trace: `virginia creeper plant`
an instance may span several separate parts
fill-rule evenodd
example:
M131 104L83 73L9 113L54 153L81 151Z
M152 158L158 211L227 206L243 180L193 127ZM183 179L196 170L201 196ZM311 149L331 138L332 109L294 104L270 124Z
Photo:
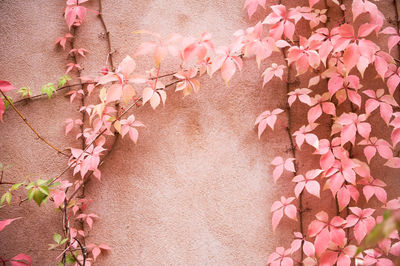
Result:
M117 141L118 136L137 142L144 123L137 119L134 110L148 104L155 110L167 103L167 90L171 89L186 96L199 91L201 82L207 76L220 75L227 85L237 72L243 69L243 60L255 60L259 66L274 53L280 53L284 58L284 64L273 63L262 71L262 89L266 89L271 79L279 79L287 84L287 106L264 111L254 119L259 139L265 131L282 125L286 128L291 145L291 157L279 155L272 160L272 179L275 183L292 182L295 188L291 194L283 195L271 205L272 228L276 232L282 219L292 219L299 223L290 246L277 248L265 262L271 265L395 265L400 254L399 224L400 218L400 198L388 199L386 185L378 176L372 176L370 163L378 157L385 159L385 167L400 168L400 158L396 150L400 141L400 113L399 108L400 60L391 55L400 42L399 27L384 27L385 17L374 2L367 0L353 0L349 10L338 0L309 0L308 6L287 7L279 3L270 4L265 0L246 0L244 4L250 18L257 12L265 12L264 17L250 28L240 29L233 34L232 43L215 48L210 32L196 37L185 36L175 33L164 39L160 34L143 30L135 33L148 35L154 40L138 44L135 54L126 56L115 68L109 32L102 16L102 2L98 0L99 10L91 10L84 6L88 0L67 0L64 17L69 30L54 42L68 52L71 61L67 64L65 73L57 83L44 84L41 95L33 95L29 87L19 88L20 99L14 102L6 93L16 89L7 81L0 81L0 120L7 107L11 106L43 143L59 153L70 157L65 167L58 175L47 180L28 180L16 184L2 180L8 167L1 165L0 184L9 186L8 191L2 195L0 205L20 204L33 199L39 206L49 200L62 212L63 232L54 232L54 242L49 244L49 248L58 252L57 258L60 265L90 265L96 262L97 257L111 249L106 243L86 243L84 225L89 231L99 216L89 211L91 200L84 195L84 186L92 176L101 180L101 164L114 147L106 143ZM66 90L71 103L79 100L81 118L65 120L65 135L74 134L77 140L76 147L67 150L57 147L39 134L18 109L18 103L47 95L50 99L60 90ZM74 45L81 24L92 20L97 15L104 29L108 48L104 66L99 66L98 75L84 76L79 63L90 50ZM337 206L336 216L328 215L329 211L322 206L308 224L304 222L304 216L309 214L303 206L304 193L319 199L323 190L329 190L331 199ZM306 146L311 149L310 158L317 158L318 167L298 171L296 153ZM298 128L291 127L291 108L296 104L307 110L307 123ZM13 265L32 265L32 260L28 255L21 253L12 258L0 258L3 263L9 262ZM370 122L373 115L379 116L386 125L386 139L371 134L378 125ZM364 75L368 68L382 81L380 87L372 87L365 83ZM152 56L155 65L150 69L136 69L136 62L144 56ZM171 57L176 57L180 62L172 73L163 74L162 65ZM336 25L329 26L328 8L342 10L342 17ZM289 81L291 74L310 77L305 85L295 86ZM14 222L23 217L14 217L0 221L0 231ZM323 126L329 127L329 138L321 137L317 129ZM387 45L380 47L375 40L380 36L388 37ZM299 34L298 25L306 22L308 29L306 33ZM354 158L353 151L357 148L363 150L363 158ZM325 83L323 92L314 92L313 87ZM70 85L71 75L76 75L81 82ZM294 173L291 181L282 177L284 172ZM276 123L286 114L288 123ZM85 103L89 96L95 104ZM71 168L74 179L67 178ZM362 196L368 205L359 203ZM19 192L26 189L26 196Z

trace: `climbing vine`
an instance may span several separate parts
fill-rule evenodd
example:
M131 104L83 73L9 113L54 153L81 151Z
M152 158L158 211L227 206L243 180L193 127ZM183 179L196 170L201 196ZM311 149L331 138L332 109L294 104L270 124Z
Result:
M107 156L113 151L118 138L128 138L135 144L145 123L135 117L135 110L149 104L154 110L167 103L167 90L172 90L185 96L198 92L202 81L207 77L211 78L218 73L227 85L243 67L243 60L256 60L258 66L273 54L278 53L283 57L285 64L273 63L262 72L263 83L260 89L268 89L267 84L274 78L286 83L286 105L267 110L254 119L260 140L265 131L284 126L290 143L290 157L279 155L272 160L272 179L275 183L292 182L295 190L289 195L283 195L271 205L272 227L276 232L282 219L293 219L299 224L290 247L277 247L265 263L273 265L353 265L394 265L400 253L399 229L400 223L400 198L388 199L386 185L378 176L372 177L370 163L378 156L385 160L385 167L400 169L400 159L396 149L400 140L400 114L398 102L398 86L400 82L400 60L391 54L400 41L399 30L392 26L384 27L385 17L374 3L368 0L353 0L350 9L337 0L309 0L309 5L289 8L280 3L268 5L266 0L246 0L244 4L250 18L257 12L266 12L265 17L249 28L235 31L230 45L215 47L210 33L206 32L196 38L174 33L163 39L160 34L143 30L134 33L149 36L152 40L138 45L135 54L126 56L115 68L110 33L103 18L102 0L98 0L98 10L92 10L84 6L88 0L67 0L64 15L69 31L56 39L55 45L68 50L69 60L65 73L56 83L44 84L41 95L33 95L30 87L14 88L9 81L0 81L0 120L7 108L11 107L43 143L57 153L70 159L58 175L46 180L26 180L20 184L2 180L8 166L0 165L1 175L0 184L9 187L0 199L0 205L22 204L30 199L40 205L50 200L62 214L62 232L53 232L54 242L48 247L60 253L56 256L60 265L90 265L96 262L97 257L112 249L105 243L86 243L85 230L91 230L99 216L89 211L91 200L85 196L85 184L93 177L101 180L101 168ZM65 135L74 134L77 140L75 147L67 149L57 147L39 133L18 108L18 103L26 103L40 97L52 97L60 91L65 91L71 102L79 102L80 118L70 118L65 121ZM96 16L103 27L107 48L104 63L93 76L84 75L80 63L91 50L76 46L80 24L94 21ZM314 217L304 218L308 213L304 205L304 194L320 199L322 190L328 190L337 207L336 216L330 217L322 205ZM311 149L308 157L318 158L318 168L299 169L297 153L305 144ZM293 105L300 105L307 110L307 123L299 128L292 128ZM22 252L12 258L0 258L3 263L9 262L13 265L32 265L32 258ZM384 138L375 137L372 132L379 126L371 120L375 112L386 125ZM366 86L364 75L367 70L373 72L381 82L380 87ZM151 69L136 69L136 63L144 56L152 56L154 64ZM163 66L170 57L180 60L174 72L164 74ZM328 9L339 9L343 15L335 25L330 26ZM306 22L309 29L305 36L298 34L299 21ZM0 231L14 222L22 217L0 220ZM387 47L379 47L373 36L388 37ZM294 75L311 77L302 85L291 81ZM6 94L14 89L19 93L20 99L14 101ZM329 136L324 138L317 131L323 126L329 128ZM363 158L354 158L354 148L363 149ZM325 91L318 93L312 89L321 83ZM281 176L285 172L294 173L291 180ZM72 75L76 75L80 83L70 84ZM360 197L364 197L368 206L360 205ZM278 119L287 120L277 124Z

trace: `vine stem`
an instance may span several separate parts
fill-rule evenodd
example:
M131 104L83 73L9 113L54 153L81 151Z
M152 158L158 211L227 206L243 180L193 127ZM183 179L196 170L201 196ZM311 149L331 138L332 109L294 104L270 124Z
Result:
M16 104L29 101L30 100L38 98L45 96L48 96L45 94L37 94L39 95L30 96L32 97L23 98L14 102L14 104ZM64 89L73 87L78 86L80 86L88 84L93 84L96 82L84 82L86 83L81 83L68 85L64 86L61 87L56 89L56 91L64 90Z
M348 151L349 151L349 158L352 158L353 156L353 146L351 143L351 145ZM350 228L347 228L346 231L346 235L348 236L347 240L347 244L349 242L350 234ZM355 113L356 113L355 107L354 107L353 103L349 100L350 102L350 107L352 112ZM339 205L337 195L336 196L337 211L339 211L339 215L337 216L340 216ZM345 208L346 212L346 218L349 214L349 206L348 204ZM346 16L346 12L345 11L341 9L342 14L345 21ZM347 99L349 99L348 95L346 90ZM342 0L341 3L343 6L343 2L345 1ZM346 186L348 183L346 180L345 182Z
M1 180L0 185L6 184L7 185L13 185L17 183L12 182L8 182L2 181Z
M292 123L290 108L287 97L286 99L286 106L288 123L286 129L291 148L290 146L290 148L292 156L295 160L294 167L295 165L295 171L292 176L297 176L298 172L298 163L297 165L295 146L292 138L291 127L291 121ZM300 232L303 236L304 238L303 221L303 193L302 191L299 195L299 228ZM286 58L286 53L284 48L283 48L281 49L280 49L285 63L287 68L286 92L286 97L290 90L290 85L289 80L291 75L290 66L287 61ZM301 241L300 252L300 261L303 261L304 256L303 251L303 249L304 241ZM279 0L279 4L282 4L282 0Z
M81 249L82 257L83 255L83 261L82 265L80 262L79 265L85 266L87 253L86 247L75 237L74 240L77 241Z
M171 76L176 74L178 72L175 72L166 74L162 75L158 75L157 73L157 77L153 77L149 79L152 80L166 77Z
M115 67L113 61L113 53L112 49L110 33L104 19L103 14L103 9L102 0L98 0L99 11L98 16L105 32L105 34L107 41L108 49L108 53L107 62L108 62L110 66L112 71L115 72ZM114 132L115 135L114 140L110 147L109 151L100 163L103 163L105 157L109 155L113 150L119 138L119 136L118 132ZM115 106L118 114L120 107L119 103L115 103ZM83 181L82 186L84 186L85 185ZM92 173L90 175L94 173L92 171Z
M84 127L85 121L85 112L82 112L82 123L80 127L82 136L81 141L81 148L83 149L85 146L85 140L83 136L85 125ZM75 238L75 239L79 244L82 250L83 260L83 266L85 265L86 261L86 248L82 248L82 246L80 242ZM78 64L78 59L76 53L73 53L72 56L71 56L75 64ZM81 97L81 107L85 106L85 92ZM65 215L67 215L67 210L68 202L66 198L65 197L64 204ZM74 49L76 39L74 37L74 39L70 41L71 49ZM73 27L73 35L76 36L76 33L78 28L77 27ZM78 77L80 78L82 75L82 70L78 68ZM81 196L84 197L85 191L84 187L82 187L81 192ZM80 225L82 229L83 231L84 229L84 222L80 220ZM81 86L81 90L84 91L85 84L84 84L80 81ZM85 245L85 237L83 237L83 245ZM66 227L67 232L69 231L69 227L70 226ZM67 194L68 190L66 187L65 194ZM81 265L80 262L79 265ZM65 253L64 256L66 255Z
M106 25L103 17L103 13L102 0L98 0L99 10L98 16L104 29L106 38L107 39L108 49L108 61L111 67L113 73L114 71L115 73L115 66L114 68L112 53L113 53L111 44L110 33Z
M298 174L298 167L296 155L296 148L292 138L291 125L292 123L290 107L287 98L286 99L286 106L288 123L286 127L286 130L290 144L290 149L292 156L295 160L294 167L295 165L295 171L292 176L297 176ZM299 195L299 227L300 231L304 238L303 221L303 214L304 210L303 205L303 193L302 191ZM286 54L284 50L285 49L281 49L282 54L287 67L286 95L290 92L290 84L289 80L291 74L290 67L286 60ZM303 240L301 243L301 249L300 255L301 253L301 260L302 262L304 257L303 252Z
M35 133L37 137L45 143L54 150L61 154L65 156L70 156L68 155L60 150L60 149L56 147L52 144L46 139L40 135L36 129L32 126L24 116L16 107L13 102L9 100L9 99L4 93L1 89L0 91L1 93L3 97L4 97L14 110L29 128Z

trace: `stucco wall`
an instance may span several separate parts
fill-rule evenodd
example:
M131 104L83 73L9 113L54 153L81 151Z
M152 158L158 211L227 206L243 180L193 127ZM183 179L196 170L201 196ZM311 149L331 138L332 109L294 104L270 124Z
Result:
M276 78L263 88L260 75L265 67L276 61L283 63L281 55L277 53L258 68L253 60L246 60L243 71L234 77L228 88L217 74L212 81L203 77L200 93L183 98L180 94L169 92L166 106L154 111L147 106L134 112L137 119L145 123L147 128L141 130L137 146L127 139L120 140L102 168L102 182L92 180L86 188L85 194L94 200L89 210L100 215L87 239L87 243L107 243L113 250L99 260L99 265L156 265L163 264L186 265L264 265L269 254L278 245L288 246L290 232L298 231L298 224L285 220L274 235L271 225L270 205L282 195L292 195L291 175L286 173L277 186L273 183L270 162L277 155L292 156L288 151L290 146L285 129L278 126L274 132L268 130L259 141L253 124L256 116L266 109L285 108L286 85ZM261 17L261 11L249 22L242 1L155 0L151 1L103 0L104 17L111 33L112 45L115 50L114 59L117 63L128 54L133 55L137 46L145 37L133 34L135 30L143 29L163 33L177 32L187 35L197 36L204 31L211 32L217 45L228 44L234 31L251 26ZM38 94L42 85L61 76L68 60L65 52L53 46L54 40L68 31L62 16L64 1L45 1L2 0L0 4L0 79L11 81L16 88L28 85ZM56 252L46 250L54 232L62 232L61 216L50 203L39 208L31 202L23 205L0 209L0 218L24 217L0 233L0 256L8 257L23 252L33 256L35 265L54 265ZM66 158L56 154L37 139L13 111L8 110L0 127L0 162L14 165L5 178L11 181L22 180L26 175L35 178L49 178L57 175L66 164ZM33 125L47 138L60 147L80 147L72 136L64 137L64 121L71 117L78 118L77 105L70 105L69 100L60 94L52 99L40 99L18 106ZM76 45L90 50L86 60L80 60L84 74L94 73L104 64L106 57L106 44L100 22L95 15L88 13L88 22L78 29ZM398 196L398 171L380 167L383 161L375 160L373 172L390 184L389 197ZM293 132L305 123L306 112L297 105L291 111ZM304 149L298 156L300 171L318 162ZM393 1L385 0L377 3L388 19L396 20ZM306 219L318 211L321 201L306 197L304 206L311 209ZM334 213L335 207L327 191L322 194L322 200ZM338 10L330 9L331 25L337 24ZM307 77L301 77L295 86L303 87L307 86ZM165 74L177 68L172 63L162 67ZM382 85L371 79L363 85L375 88ZM137 64L142 69L150 66L150 61L145 59ZM283 1L290 6L308 1ZM90 7L97 10L97 1L90 0ZM319 133L327 138L327 129L321 128ZM355 150L355 157L363 158L361 151ZM323 91L325 84L314 90ZM386 39L378 40L383 46ZM346 0L347 7L352 1ZM379 135L383 132L372 132Z

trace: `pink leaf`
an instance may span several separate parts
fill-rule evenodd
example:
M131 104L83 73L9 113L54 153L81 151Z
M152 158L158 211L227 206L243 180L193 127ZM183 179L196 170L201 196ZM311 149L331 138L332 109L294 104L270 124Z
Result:
M19 217L17 218L2 220L0 220L0 231L2 231L5 227L9 225L14 221L22 218L23 217Z
M272 222L273 230L275 231L277 227L279 224L279 223L283 216L283 210L281 209L279 210L274 212L272 218Z
M108 245L104 244L100 244L99 247L100 248L104 250L111 250L111 249Z
M385 167L386 166L393 168L400 168L400 157L394 157L390 159L385 163Z
M343 83L344 81L343 77L337 74L335 74L329 79L328 84L328 89L331 96L333 96L337 91L343 87Z
M262 133L263 133L266 128L267 124L272 130L274 129L274 125L277 119L277 115L283 112L283 110L278 108L276 110L275 108L272 112L268 111L268 110L259 115L256 119L255 124L256 126L258 123L258 137L260 138Z
M396 128L398 129L395 129L392 131L391 138L393 145L394 148L400 141L400 128Z
M295 172L295 167L293 161L296 159L292 158L288 158L285 162L284 166L286 170L291 172Z
M344 64L346 68L347 73L349 73L354 66L356 66L359 59L361 55L358 46L355 44L350 44L345 51L343 55L343 58Z
M320 1L321 0L309 0L309 6L312 7Z
M289 158L285 160L284 162L282 157L275 157L271 164L276 166L273 172L273 178L275 183L278 180L282 174L284 169L285 169L288 171L295 172L294 162L293 164L294 159L293 158Z
M329 251L324 252L321 257L320 260L320 265L326 266L330 266L335 265L336 260L337 262L338 253L333 251L327 250ZM346 266L348 265L340 264L342 266Z
M398 242L397 242L394 244L392 246L390 250L390 254L391 254L395 256L400 256L400 241Z
M389 89L390 94L393 95L395 91L400 83L400 78L397 74L393 74L393 75L389 77L387 81L387 85Z
M137 130L137 129L131 127L129 130L129 136L134 143L137 143L138 138L138 134L139 134Z
M235 72L236 72L236 68L235 64L231 58L227 58L223 65L222 64L221 71L221 75L224 81L228 84L230 79L231 79Z
M135 62L130 56L126 56L119 65L117 69L117 73L118 72L124 75L124 77L126 77L133 72L136 66Z
M339 206L339 211L342 211L350 202L350 193L344 185L337 193L337 197Z
M308 181L305 186L306 190L311 194L319 198L320 196L320 184L316 181Z
M122 86L119 84L113 84L107 91L107 98L106 102L108 103L114 101L119 101L121 99L122 93Z
M0 90L3 92L7 92L11 90L15 90L16 88L12 86L10 82L4 80L0 80Z
M364 148L364 154L366 157L369 164L371 160L375 155L377 150L376 149L374 146L368 146Z
M31 257L25 254L21 253L10 259L10 261L12 266L32 266L33 261L32 261Z
M245 4L244 5L245 9L247 6L248 12L249 19L256 11L259 4L261 6L264 8L265 8L266 0L246 0Z
M330 234L328 228L325 228L318 234L315 240L314 244L316 251L316 255L319 256L328 248L329 244L331 241Z
M315 122L322 114L322 110L320 105L319 104L313 107L308 110L308 122L311 124Z
M64 202L66 195L65 196L65 191L61 190L57 190L55 194L53 196L54 201L55 205L56 209L57 208Z
M92 251L91 250L93 257L94 261L96 261L96 259L101 253L101 249L98 247L94 247Z
M295 205L291 204L289 205L287 205L284 209L284 211L287 217L288 216L290 219L297 220L297 216L296 218L297 213L297 209Z

